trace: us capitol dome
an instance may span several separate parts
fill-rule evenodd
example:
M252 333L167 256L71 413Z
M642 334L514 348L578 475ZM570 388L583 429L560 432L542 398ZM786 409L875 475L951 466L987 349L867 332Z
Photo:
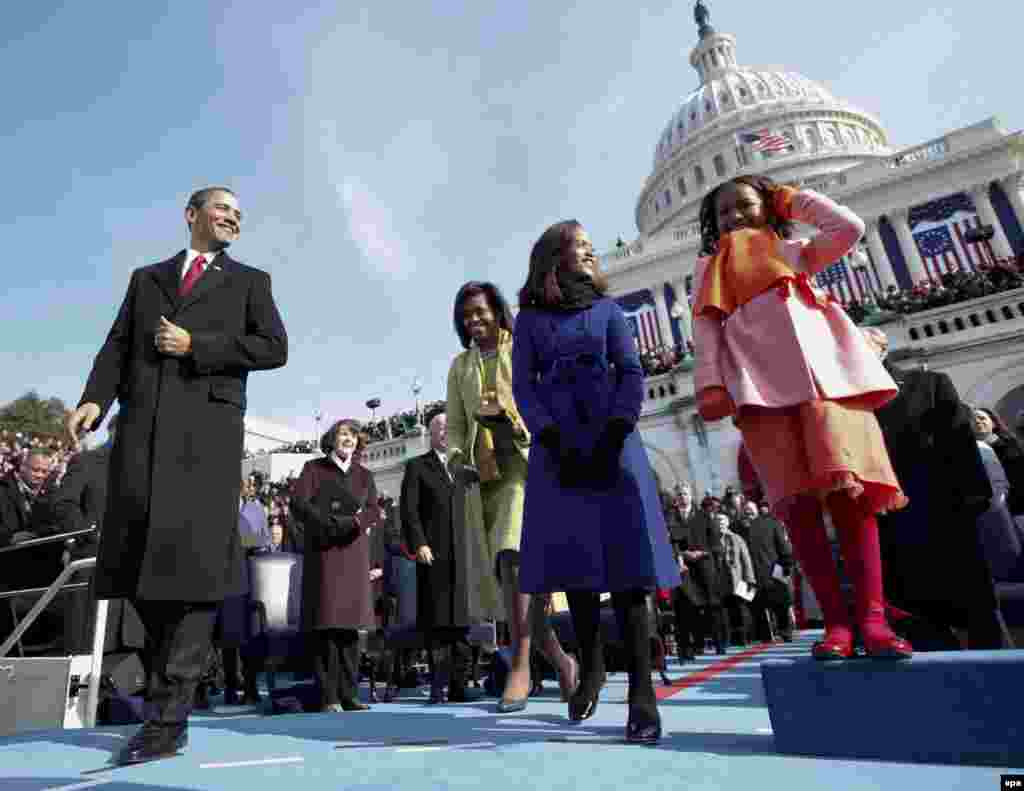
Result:
M878 119L835 96L824 86L796 72L768 70L738 65L735 35L716 32L710 24L710 14L704 2L698 2L694 13L700 39L690 55L690 63L699 75L700 85L686 97L672 115L655 143L652 170L637 200L634 218L643 237L696 220L702 196L720 183L741 173L769 175L777 181L797 181L812 187L840 171L872 159L891 156L887 135Z

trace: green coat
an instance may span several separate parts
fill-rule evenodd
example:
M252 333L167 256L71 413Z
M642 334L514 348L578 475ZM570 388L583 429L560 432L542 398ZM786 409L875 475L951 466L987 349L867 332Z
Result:
M474 417L481 405L483 385L483 367L479 349L474 345L453 360L447 380L447 431L449 457L457 451L462 453L467 463L475 466L478 425ZM493 569L498 552L505 550L519 551L523 512L522 507L526 476L511 478L507 476L502 480L505 485L519 487L518 497L504 498L513 505L503 511L495 524L486 525L480 485L471 486L467 492L466 515L478 525L480 534L485 536ZM516 447L525 463L529 455L530 436L519 416L512 393L512 349L511 334L503 332L499 341L497 361L497 387L499 400L511 417L516 428Z

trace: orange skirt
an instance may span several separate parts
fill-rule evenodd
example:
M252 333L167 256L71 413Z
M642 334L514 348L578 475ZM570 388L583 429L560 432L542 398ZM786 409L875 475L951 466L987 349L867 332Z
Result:
M873 411L854 404L822 399L782 409L745 407L735 422L773 511L783 515L794 498L800 495L811 495L823 499L831 492L845 490L854 498L866 498L875 514L902 508L909 502L903 493L890 461L881 430Z

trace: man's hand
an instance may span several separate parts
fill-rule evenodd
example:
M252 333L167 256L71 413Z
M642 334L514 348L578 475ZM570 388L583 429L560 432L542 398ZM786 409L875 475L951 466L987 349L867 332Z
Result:
M687 562L694 562L705 557L707 553L700 550L686 550L682 553Z
M416 557L417 561L429 566L433 564L434 557L429 546L425 545L419 548L416 553Z
M369 578L371 582L375 581L379 579L383 576L383 570L379 568L374 568L369 570Z
M183 357L191 353L191 335L185 330L169 321L162 315L155 336L155 344L158 351L169 356Z
M65 424L69 437L76 450L80 447L80 433L92 430L101 413L101 408L97 404L89 402L81 405L67 416Z

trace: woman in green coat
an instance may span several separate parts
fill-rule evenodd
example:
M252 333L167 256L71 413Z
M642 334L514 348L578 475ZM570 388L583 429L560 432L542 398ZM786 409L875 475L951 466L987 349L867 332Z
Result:
M564 652L546 617L549 595L530 596L519 591L519 551L530 437L516 407L512 392L512 314L507 302L495 285L472 281L461 287L454 303L454 327L465 350L452 361L447 384L448 452L451 473L479 486L471 486L466 506L467 519L477 518L490 548L494 571L500 583L512 642L513 660L498 711L505 712L524 710L531 687L530 670L531 635L536 641L536 646L558 672L563 701L569 698L578 684L579 670L575 660ZM473 507L474 496L479 496L479 508Z

